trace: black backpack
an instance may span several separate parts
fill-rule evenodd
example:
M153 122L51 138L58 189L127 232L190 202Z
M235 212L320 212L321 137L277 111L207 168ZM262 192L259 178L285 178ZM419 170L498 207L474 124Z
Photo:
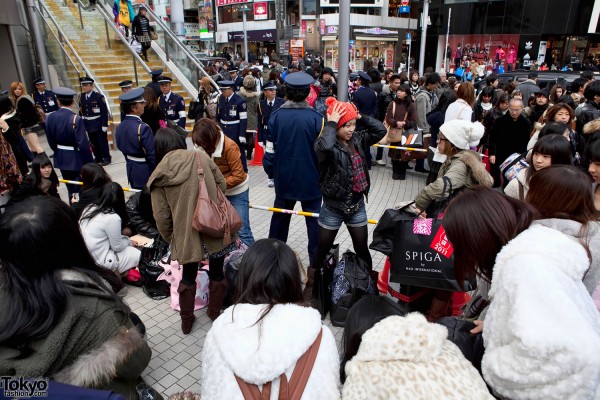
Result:
M375 287L376 283L370 278L368 264L360 258L354 253L350 251L346 251L333 271L333 278L331 286L331 290L332 302L330 316L332 325L338 327L343 327L350 309L356 302L366 295L377 295Z

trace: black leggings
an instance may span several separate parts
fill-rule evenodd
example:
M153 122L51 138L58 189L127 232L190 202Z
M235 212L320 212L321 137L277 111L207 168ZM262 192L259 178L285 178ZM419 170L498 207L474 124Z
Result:
M223 270L225 256L209 259L209 269L208 273L210 281L221 281L225 278ZM188 286L194 285L196 281L198 270L199 262L192 263L184 264L183 263L182 278L181 282Z
M362 260L366 262L370 270L372 270L372 260L368 245L368 230L366 224L365 226L355 227L347 227L353 243L353 247L356 253ZM319 226L319 236L314 267L319 268L322 266L329 251L333 245L336 237L339 230L330 230Z

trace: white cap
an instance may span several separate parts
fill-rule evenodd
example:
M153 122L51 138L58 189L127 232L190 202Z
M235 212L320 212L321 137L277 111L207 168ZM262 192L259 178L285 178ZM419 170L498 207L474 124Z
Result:
M455 119L447 122L442 125L439 130L441 134L442 134L456 147L463 150L467 150L478 145L480 140L483 136L485 129L481 123L477 122L473 123L469 121Z

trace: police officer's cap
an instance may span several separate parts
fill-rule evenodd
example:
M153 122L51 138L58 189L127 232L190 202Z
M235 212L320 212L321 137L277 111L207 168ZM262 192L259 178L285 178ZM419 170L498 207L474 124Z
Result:
M33 82L32 81L33 85L44 84L46 83L44 79L41 77L36 78Z
M372 78L365 72L363 71L359 71L358 74L360 78L368 82L372 82Z
M277 88L275 81L271 81L273 80L266 82L264 86L263 85L263 90L276 90Z
M236 72L238 72L238 68L230 68L228 71L231 73Z
M94 83L94 79L90 78L92 77L84 76L79 78L81 84L92 84Z
M54 89L55 96L56 94L57 99L62 100L72 100L76 93L75 91L69 88L63 87L58 87Z
M125 80L121 82L120 81L119 86L122 88L126 88L131 87L133 82L130 80Z
M152 77L157 77L162 75L163 74L163 70L161 69L154 69L156 70L151 70L150 75L154 76Z
M227 80L222 80L218 82L218 87L219 85L220 89L229 89L234 87L235 83L235 82Z
M313 77L308 74L304 72L295 72L287 75L284 80L286 85L291 88L302 89L309 88L311 84L315 81Z
M157 78L157 82L160 84L164 84L169 83L172 81L172 78L165 76L161 76Z
M143 102L145 101L143 97L144 92L144 88L136 88L126 93L124 93L119 96L119 100L123 103L136 103Z

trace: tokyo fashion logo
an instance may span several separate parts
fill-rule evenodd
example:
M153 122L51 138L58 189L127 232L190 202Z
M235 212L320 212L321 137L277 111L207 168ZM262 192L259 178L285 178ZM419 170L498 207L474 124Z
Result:
M23 377L5 376L0 376L0 390L3 390L4 397L13 398L32 398L47 397L48 383L48 379L41 378L29 379Z

